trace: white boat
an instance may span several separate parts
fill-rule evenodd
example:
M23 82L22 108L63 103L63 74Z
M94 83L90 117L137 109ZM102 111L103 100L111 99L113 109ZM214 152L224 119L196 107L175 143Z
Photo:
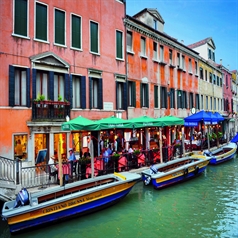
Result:
M195 177L202 173L206 168L209 162L210 158L202 155L192 155L192 156L180 158L164 163L152 165L149 169L142 171L142 179L145 185L152 184L155 189L158 189L166 187Z
M24 189L20 191L15 201L5 202L2 211L2 216L7 222L10 228L10 232L16 232L38 226L47 224L73 216L83 215L110 206L114 204L127 195L136 183L137 181L141 180L141 175L135 173L125 172L120 173L115 173L87 179L62 186L51 187L44 190L33 193L28 193L28 191Z

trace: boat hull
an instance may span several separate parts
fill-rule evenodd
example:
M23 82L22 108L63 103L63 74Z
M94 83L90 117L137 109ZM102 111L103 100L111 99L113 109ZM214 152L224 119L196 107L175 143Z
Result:
M229 144L222 147L210 153L211 158L209 164L211 165L215 165L223 163L232 159L233 159L236 153L237 149L237 145L234 143L229 143ZM225 150L224 152L221 150ZM218 152L221 151L221 153ZM215 155L218 154L220 155Z
M208 158L199 160L193 162L192 158L189 163L188 163L181 166L180 167L176 166L177 160L169 164L168 163L164 163L164 165L158 166L158 169L165 169L174 165L175 168L170 170L169 172L158 172L157 174L149 175L148 170L144 172L142 172L142 180L145 182L148 178L150 175L151 183L155 189L159 189L163 188L182 182L193 178L198 176L202 173L203 173L207 166L209 162ZM183 161L185 159L181 159L177 161L179 161Z
M19 232L24 230L29 229L51 223L77 216L81 216L99 210L103 209L112 205L116 203L126 196L131 190L136 183L142 178L138 174L136 178L129 181L121 182L123 181L118 181L113 184L100 185L96 188L90 189L90 188L73 194L67 195L64 197L53 199L49 201L40 203L35 205L32 203L28 205L22 207L11 209L7 212L7 205L4 205L3 212L2 216L7 220L11 233Z

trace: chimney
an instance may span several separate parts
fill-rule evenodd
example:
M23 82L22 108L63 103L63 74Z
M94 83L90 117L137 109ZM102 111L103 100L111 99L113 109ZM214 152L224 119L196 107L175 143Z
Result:
M222 59L220 59L220 63L222 66Z
M181 43L184 44L184 40L181 40Z

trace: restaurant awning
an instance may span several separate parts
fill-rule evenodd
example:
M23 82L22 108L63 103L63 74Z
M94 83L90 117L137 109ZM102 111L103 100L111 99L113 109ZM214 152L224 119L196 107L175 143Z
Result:
M156 121L156 119L148 116L142 116L134 118L133 118L129 120L128 120L131 124L131 128L138 128L151 127L155 127L160 126L161 123Z
M167 126L180 125L184 125L184 119L183 119L170 115L171 116L160 117L162 118L157 118L156 121L161 123L160 127L161 126L162 127Z
M110 117L101 119L94 122L98 127L99 130L104 130L116 128L131 128L131 123L127 120L121 119L114 116L112 116Z
M61 125L61 129L64 131L71 131L75 130L76 131L83 130L92 131L99 130L98 128L98 124L91 120L81 116L78 117L73 119L67 122L65 122Z
M198 123L202 121L206 124L210 124L216 119L212 119L210 115L203 110L201 111L200 111L196 113L185 118L184 119L184 125L187 126L198 126Z

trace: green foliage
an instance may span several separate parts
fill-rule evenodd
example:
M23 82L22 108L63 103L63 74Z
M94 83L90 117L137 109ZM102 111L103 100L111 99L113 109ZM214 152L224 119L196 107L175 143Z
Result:
M62 96L60 95L58 95L58 101L62 101Z
M44 101L45 99L45 95L38 93L37 97L34 101L40 102L38 101Z
M91 158L89 157L83 157L79 159L79 164L87 164L91 163Z

